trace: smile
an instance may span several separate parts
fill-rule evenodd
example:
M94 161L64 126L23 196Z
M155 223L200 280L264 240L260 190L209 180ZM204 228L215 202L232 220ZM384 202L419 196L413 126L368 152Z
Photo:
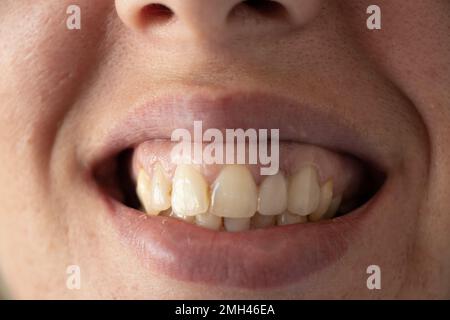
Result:
M368 151L362 158L345 147L344 133L353 139L353 147L364 144L346 128L335 122L336 128L314 108L298 106L293 102L282 98L257 94L210 95L198 94L189 97L164 99L164 97L136 108L106 135L102 145L92 157L92 176L101 199L122 240L136 255L145 267L175 279L184 281L251 289L277 287L298 281L338 261L347 251L349 242L354 241L360 225L369 214L386 181L382 158ZM279 170L275 175L261 176L261 164L233 164L177 163L170 154L174 147L170 133L179 128L192 132L192 122L199 114L203 115L203 126L224 132L228 128L258 129L267 128L280 128L279 155ZM159 126L159 113L165 109L170 118L171 127ZM186 106L185 116L175 116L180 105ZM254 110L264 110L265 116L260 118ZM272 114L272 105L278 105L277 114ZM321 144L313 142L316 137L321 137ZM321 119L312 125L311 118Z

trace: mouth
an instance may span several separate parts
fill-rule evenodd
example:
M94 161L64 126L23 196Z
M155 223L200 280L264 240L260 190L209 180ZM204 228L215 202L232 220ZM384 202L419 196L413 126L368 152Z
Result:
M177 280L247 289L266 289L295 283L338 262L347 251L352 241L357 241L360 226L372 212L387 180L392 160L341 121L337 112L327 112L313 105L302 105L283 97L270 96L259 93L236 93L199 92L178 97L173 95L151 99L133 109L108 132L95 153L91 155L90 175L98 193L123 242L133 251L145 267ZM184 164L175 162L169 153L175 147L170 138L173 131L182 128L194 134L193 125L195 120L202 120L204 130L212 128L224 133L226 129L279 129L279 170L275 175L261 176L261 165L227 164Z

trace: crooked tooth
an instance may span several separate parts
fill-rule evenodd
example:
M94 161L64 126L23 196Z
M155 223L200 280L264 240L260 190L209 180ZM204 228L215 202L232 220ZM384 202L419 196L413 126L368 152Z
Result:
M287 207L288 199L288 186L287 181L283 174L279 172L279 173L273 176L269 176L264 179L260 186L258 204L258 212L262 215L268 216L277 215L282 213L286 211Z
M199 226L207 228L213 230L220 230L222 226L222 218L211 214L210 213L206 213L204 214L196 215L195 218L195 223Z
M303 223L307 222L307 217L289 213L290 212L286 212L282 214L277 216L277 224L278 226L294 224Z
M333 195L333 184L332 180L328 180L321 188L320 201L319 207L318 205L318 209L308 216L308 220L314 222L326 218L325 215L329 209L332 201Z
M301 216L306 216L312 213L318 208L320 201L320 189L318 173L315 167L311 166L306 166L291 177L288 194L288 211Z
M171 184L169 179L165 175L162 166L158 163L156 163L152 171L152 178L142 169L139 171L137 179L137 185L136 192L147 214L152 215L157 215L171 206L170 200Z
M250 218L224 218L224 226L226 231L232 232L236 232L245 231L250 229Z
M333 218L338 210L342 200L342 195L338 195L340 196L337 196L332 199L328 209L326 213L324 214L323 219L329 219Z
M215 181L212 188L211 206L210 211L213 214L220 217L231 218L250 218L255 214L257 207L257 187L250 172L245 166L237 165L230 165L224 167Z
M192 166L188 165L179 165L176 170L174 176L172 190L172 209L177 216L194 216L208 212L209 202L208 186L203 176L203 175Z
M272 226L276 225L275 224L276 217L271 215L267 216L268 215L262 215L258 213L256 213L251 219L251 226L253 229L266 228Z

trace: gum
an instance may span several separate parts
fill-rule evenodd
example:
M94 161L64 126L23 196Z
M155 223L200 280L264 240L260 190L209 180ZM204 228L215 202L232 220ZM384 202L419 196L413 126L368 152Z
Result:
M334 194L340 194L345 196L350 196L358 191L364 179L364 170L360 162L350 157L315 146L290 142L280 142L279 152L280 156L279 163L280 169L288 178L306 165L314 165L318 171L321 183L322 184L333 178L334 188ZM132 178L136 181L137 174L141 168L151 175L153 165L159 161L163 167L168 177L172 179L174 173L179 161L172 161L171 152L176 144L166 140L151 140L143 143L136 147L134 151L130 170ZM222 168L225 164L193 164L203 175L208 183L212 184ZM261 163L254 165L246 165L251 172L257 185L261 183L265 177L260 174Z

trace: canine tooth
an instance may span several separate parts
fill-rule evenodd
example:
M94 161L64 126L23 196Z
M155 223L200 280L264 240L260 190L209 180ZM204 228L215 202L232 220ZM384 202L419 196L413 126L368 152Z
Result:
M275 216L267 216L256 213L251 219L251 227L254 229L270 227L275 225Z
M222 226L222 218L211 214L210 213L206 213L204 214L196 215L195 217L195 221L198 226L200 226L213 230L219 230Z
M323 219L329 219L333 218L338 210L342 200L342 195L341 195L334 197L331 201L330 205L326 213L324 214Z
M279 172L279 173L273 176L269 176L264 179L260 186L259 195L258 212L262 215L269 216L281 214L287 210L288 194L288 188L287 181L283 174Z
M152 215L158 215L160 212L170 208L170 200L171 184L169 180L165 175L162 167L158 162L152 170L153 174L151 178L142 168L139 172L137 179L137 185L136 192L147 214Z
M317 221L323 219L325 215L329 209L332 201L333 195L333 184L332 180L328 180L321 188L320 202L319 206L316 211L315 211L307 217L309 221Z
M236 232L245 231L250 229L250 218L224 218L224 226L226 231L232 232Z
M305 166L291 178L288 194L288 210L289 212L303 216L307 216L313 212L318 208L320 200L320 189L318 173L315 167L311 166Z
M297 214L292 214L288 212L282 214L277 216L277 224L278 226L285 225L296 224L300 223L304 223L308 220L307 219L305 216L295 215Z
M209 204L208 186L202 174L192 166L188 165L179 165L174 173L172 192L172 209L178 216L193 216L207 212Z
M230 165L224 167L213 184L212 190L211 205L210 212L216 216L230 218L250 218L255 214L257 207L257 187L250 172L245 166L237 165Z

